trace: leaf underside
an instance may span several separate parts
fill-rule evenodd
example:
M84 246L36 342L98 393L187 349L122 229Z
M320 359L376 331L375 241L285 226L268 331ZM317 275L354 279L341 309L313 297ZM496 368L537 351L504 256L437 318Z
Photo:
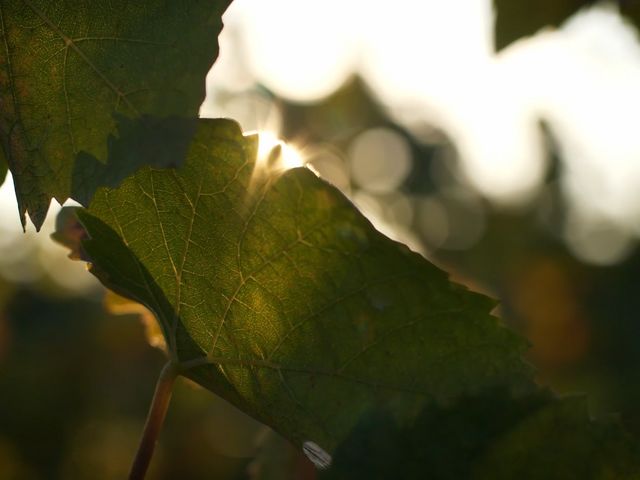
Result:
M382 402L403 411L432 402L440 403L497 385L525 386L529 368L520 358L527 345L489 314L495 302L449 281L448 275L406 247L381 235L338 190L303 168L284 171L278 167L277 155L256 162L257 137L244 137L236 123L226 120L201 120L180 169L143 168L115 189L100 188L88 209L77 212L90 237L82 245L92 264L92 271L108 287L147 306L159 320L171 356L182 362L203 362L187 371L186 375L272 427L299 446L310 440L331 453L368 409Z
M136 118L143 114L165 117L175 115L196 117L205 93L205 76L218 53L217 37L222 27L221 16L231 0L143 0L132 2L125 0L7 0L0 3L0 143L14 180L20 215L24 226L27 212L38 230L45 218L52 197L61 203L70 197L85 203L90 199L98 179L104 178L107 186L131 173L140 165L120 161L106 166L108 137L116 132L117 116Z

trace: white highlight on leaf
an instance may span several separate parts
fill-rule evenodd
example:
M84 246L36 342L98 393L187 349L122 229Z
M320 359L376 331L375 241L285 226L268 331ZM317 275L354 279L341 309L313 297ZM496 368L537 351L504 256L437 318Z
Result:
M258 147L257 158L248 188L248 193L254 193L257 186L265 182L268 177L277 177L285 171L294 168L305 166L305 162L299 150L289 144L278 138L276 134L267 130L261 130L257 131L244 132L245 135L258 135Z
M325 469L329 467L332 462L332 458L330 454L329 454L314 442L312 441L306 441L303 445L303 451L307 457L317 468L321 469Z

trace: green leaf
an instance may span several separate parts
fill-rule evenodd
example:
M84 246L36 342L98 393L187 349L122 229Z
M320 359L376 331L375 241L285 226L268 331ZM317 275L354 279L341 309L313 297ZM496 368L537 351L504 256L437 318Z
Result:
M244 137L236 123L226 120L201 120L181 169L143 168L115 189L100 188L87 211L80 210L77 215L91 238L81 243L92 264L92 271L108 287L147 306L158 317L171 356L184 365L184 374L278 431L312 456L316 445L330 453L343 440L362 415L380 402L394 406L398 414L432 403L447 402L461 395L502 384L517 388L527 383L529 368L520 358L527 345L489 314L495 302L449 281L447 274L407 248L380 234L337 189L316 177L310 170L302 168L284 171L278 167L278 151L256 163L257 136Z
M107 136L116 132L114 113L129 117L150 114L160 117L175 115L196 117L205 93L205 76L218 53L217 37L222 27L221 16L231 0L194 0L186 2L171 0L99 0L90 2L35 0L8 0L0 2L0 106L0 141L8 164L13 174L21 219L24 226L26 211L38 230L44 220L52 197L62 203L69 197L85 200L91 196L94 185L82 182L103 168L109 168L111 178L124 177L137 166L129 164L123 173L114 172L121 164L111 167L103 166L107 156ZM76 163L76 156L81 153L97 159L99 167L93 162Z
M593 4L595 0L494 0L494 6L497 12L495 28L495 36L496 50L501 50L513 42L523 37L530 36L536 33L541 29L548 26L560 26L563 22L580 9Z

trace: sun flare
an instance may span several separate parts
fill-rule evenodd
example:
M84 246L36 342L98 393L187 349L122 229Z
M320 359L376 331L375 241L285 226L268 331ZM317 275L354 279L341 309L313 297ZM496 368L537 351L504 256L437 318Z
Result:
M278 170L286 170L298 167L301 167L305 165L301 152L293 146L278 138L276 134L270 131L257 131L259 137L258 152L258 159L260 163L264 165L274 148L279 146L281 150L280 155L273 166Z

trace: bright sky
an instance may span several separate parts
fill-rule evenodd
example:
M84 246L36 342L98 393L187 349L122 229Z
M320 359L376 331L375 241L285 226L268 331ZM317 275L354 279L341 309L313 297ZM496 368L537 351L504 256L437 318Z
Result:
M547 31L512 45L496 57L493 53L491 0L397 0L391 4L374 0L326 0L318 3L295 0L235 0L224 18L226 27L221 40L221 55L210 76L210 101L203 106L203 115L218 113L214 97L217 89L243 90L255 79L283 97L304 102L317 100L335 91L354 71L361 74L398 120L409 128L420 121L429 121L444 129L454 140L462 156L464 173L483 195L507 206L524 202L538 191L546 167L537 120L542 113L558 136L566 167L562 185L572 204L566 237L577 255L595 263L612 263L628 253L632 237L640 233L640 137L634 133L640 120L640 45L635 31L625 23L614 8L597 7L573 17L558 31ZM586 245L595 232L601 240L597 247Z

